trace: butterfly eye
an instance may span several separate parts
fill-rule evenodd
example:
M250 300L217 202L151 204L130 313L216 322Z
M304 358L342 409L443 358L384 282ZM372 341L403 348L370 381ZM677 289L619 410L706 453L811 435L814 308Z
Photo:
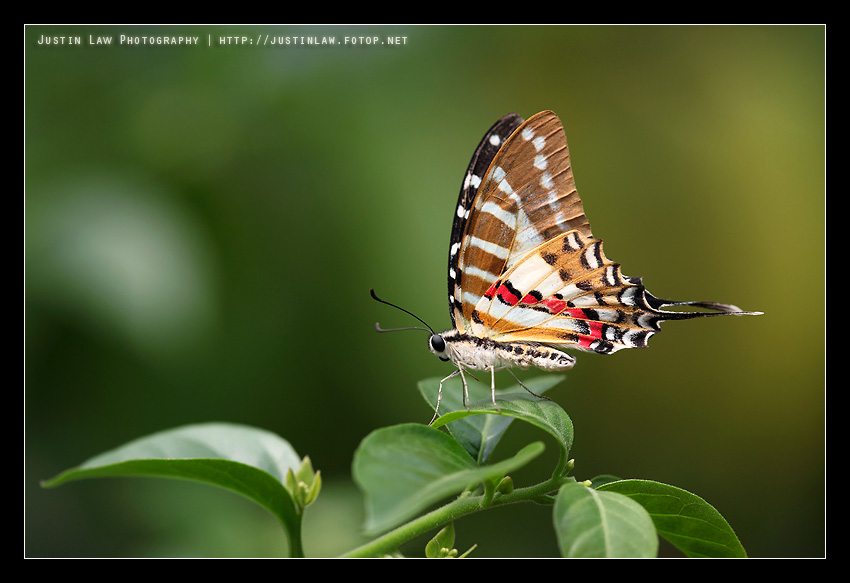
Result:
M446 346L445 341L440 334L435 334L430 337L429 342L430 346L433 351L439 355L445 351Z

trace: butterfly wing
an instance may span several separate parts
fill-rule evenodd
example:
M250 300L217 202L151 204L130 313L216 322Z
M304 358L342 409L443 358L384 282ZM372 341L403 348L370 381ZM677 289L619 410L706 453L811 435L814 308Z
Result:
M505 142L524 120L514 112L501 118L487 131L473 154L463 180L454 218L450 242L448 284L450 311L453 326L463 331L467 326L463 315L461 281L463 270L460 251L474 199L478 192L484 176L496 155Z
M559 119L551 112L541 112L516 128L492 157L478 191L458 207L458 215L464 207L468 216L459 226L456 220L452 244L461 250L450 268L454 266L453 315L454 323L459 330L470 329L478 336L486 335L478 318L483 315L476 308L489 288L501 277L510 266L536 247L561 233L573 230L589 235L590 228L575 188L565 136ZM481 156L470 165L481 164ZM460 203L464 198L463 188Z
M643 347L664 319L681 319L726 313L745 313L735 306L704 302L674 302L657 299L646 291L640 279L623 276L619 265L604 256L602 241L593 237L573 177L563 125L554 113L547 111L535 115L518 127L495 154L477 192L468 193L468 216L459 224L455 220L457 252L454 268L453 319L459 331L504 342L538 342L562 348L576 348L606 353L629 347ZM673 312L660 309L670 305L688 305L709 308L714 312Z

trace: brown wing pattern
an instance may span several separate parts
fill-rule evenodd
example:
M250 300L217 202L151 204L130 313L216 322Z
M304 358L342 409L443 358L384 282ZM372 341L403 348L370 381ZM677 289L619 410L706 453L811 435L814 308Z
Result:
M459 252L474 200L484 177L492 161L507 139L525 121L515 113L504 115L485 134L476 149L466 170L455 210L449 249L448 288L451 318L454 326L464 328L463 323L462 304L460 286L460 277L462 273L460 266L461 257Z
M546 111L533 116L512 133L493 159L479 189L461 238L455 296L460 302L460 321L468 327L473 323L473 311L489 287L514 263L546 241L572 229L590 237L590 227L575 188L566 140L560 121L554 113Z

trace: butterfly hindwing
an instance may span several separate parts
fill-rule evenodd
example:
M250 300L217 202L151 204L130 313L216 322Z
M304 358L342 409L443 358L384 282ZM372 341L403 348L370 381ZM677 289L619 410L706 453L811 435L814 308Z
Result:
M528 254L507 271L478 304L477 311L484 321L481 331L488 337L501 342L539 342L563 348L577 348L607 353L627 347L643 346L650 335L657 330L657 318L653 317L643 299L643 288L638 282L621 274L619 265L604 256L601 240L584 236L575 231L570 231L548 241L535 251Z

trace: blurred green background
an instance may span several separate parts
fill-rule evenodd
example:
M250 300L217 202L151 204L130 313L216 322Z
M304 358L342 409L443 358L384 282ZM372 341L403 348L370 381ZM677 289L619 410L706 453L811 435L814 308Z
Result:
M766 313L759 318L719 318L668 324L647 348L608 356L579 353L577 366L552 394L575 422L575 475L583 480L604 473L671 483L704 497L727 518L753 557L822 556L825 552L825 28L816 26L649 26L25 27L25 556L283 556L287 549L282 530L263 510L230 493L197 484L149 479L89 481L43 491L38 482L136 437L189 423L223 420L261 427L282 435L324 475L325 489L305 517L307 555L333 556L359 544L363 501L350 479L351 457L360 440L379 426L429 421L431 412L416 391L416 381L452 370L429 353L422 332L376 335L373 325L410 326L411 318L369 299L370 286L440 328L447 328L446 263L452 214L463 171L482 134L500 115L553 109L565 124L579 191L596 236L604 238L606 254L660 297L728 302ZM459 549L478 543L474 556L556 556L550 508L523 506L494 510L457 523ZM89 37L122 35L200 36L200 46L88 46ZM221 37L336 37L337 46L217 44ZM530 440L548 441L539 431L516 425L496 452L508 457ZM520 483L545 477L556 455L550 441L543 459L516 478ZM405 37L404 45L345 45L344 37ZM38 44L42 36L81 36L83 46Z

